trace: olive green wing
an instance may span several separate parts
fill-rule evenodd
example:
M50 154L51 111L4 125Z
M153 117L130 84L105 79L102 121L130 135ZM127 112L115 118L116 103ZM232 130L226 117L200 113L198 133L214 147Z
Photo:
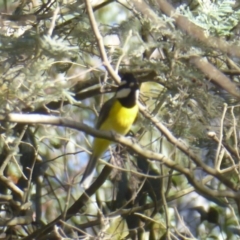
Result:
M100 111L98 119L96 125L96 129L100 129L100 128L104 121L108 118L109 114L110 111L113 104L115 100L114 96L113 98L110 99L104 103Z

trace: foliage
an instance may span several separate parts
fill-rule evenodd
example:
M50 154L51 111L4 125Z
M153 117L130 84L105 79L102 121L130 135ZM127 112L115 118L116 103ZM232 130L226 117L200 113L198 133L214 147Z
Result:
M238 25L238 21L240 13L239 9L234 9L233 7L236 1L230 0L213 1L209 1L203 0L205 1L199 1L199 7L194 11L190 10L187 5L182 5L178 8L181 13L189 18L191 21L200 26L205 30L207 34L212 34L222 36L227 36L232 35L231 30Z
M35 1L6 1L1 5L0 46L0 68L1 72L0 111L1 126L0 159L1 239L83 239L96 237L106 239L233 239L239 238L239 108L239 48L238 44L239 6L238 1L172 1L176 10L168 15L167 1L108 1L92 3L97 27L103 38L104 48L100 49L99 39L93 29L94 23L86 6L86 1ZM77 131L62 125L57 127L50 124L33 124L34 115L29 116L28 125L10 121L9 113L31 114L64 117L93 126L103 102L113 95L117 84L102 57L101 51L105 51L111 67L119 72L132 72L141 84L140 102L147 110L142 109L130 135L135 141L128 149L124 143L112 145L111 150L104 155L104 160L111 160L111 168L105 165L106 161L99 160L96 175L96 181L85 195L79 184L91 150L92 137L84 131ZM187 23L190 28L184 29L180 21ZM227 47L236 50L230 54ZM133 147L140 144L139 152ZM107 181L100 183L105 176Z

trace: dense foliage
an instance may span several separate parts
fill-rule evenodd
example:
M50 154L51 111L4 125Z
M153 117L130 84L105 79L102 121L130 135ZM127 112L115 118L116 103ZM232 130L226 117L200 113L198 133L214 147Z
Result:
M193 239L240 239L239 214L239 184L240 180L239 125L240 111L239 106L240 61L239 30L240 3L232 0L194 0L190 1L171 0L132 1L34 0L5 1L1 2L0 49L1 90L0 95L0 118L1 122L0 161L0 239ZM140 107L139 116L130 133L124 138L108 133L108 137L116 142L98 163L95 181L85 193L79 183L90 153L93 136L104 134L85 125L93 127L103 102L112 96L119 81L117 73L130 72L141 82Z

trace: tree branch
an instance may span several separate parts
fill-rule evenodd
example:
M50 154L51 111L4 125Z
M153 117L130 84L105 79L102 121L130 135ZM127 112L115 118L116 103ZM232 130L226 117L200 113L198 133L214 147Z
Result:
M187 17L181 15L177 13L174 7L165 0L157 0L156 2L161 10L162 11L167 15L175 20L178 27L197 40L199 40L203 42L209 46L213 48L218 49L230 55L240 57L240 48L237 44L233 44L229 43L222 38L219 38L211 36L207 36L202 28L196 25L188 20Z
M112 67L108 59L105 49L102 37L98 28L97 23L94 16L93 9L91 5L89 0L85 0L85 2L89 18L91 26L95 35L99 49L100 53L103 63L106 67L108 72L113 79L117 82L119 83L120 82L120 78L119 77Z
M196 66L199 69L207 76L211 79L209 80L212 81L217 84L235 97L240 98L240 93L237 88L236 84L232 82L229 78L218 69L210 63L208 62L206 58L202 58L197 56L196 57L192 57L190 58L190 62Z
M113 132L103 131L97 130L88 126L85 124L77 122L67 118L56 117L52 116L47 116L35 114L18 114L12 113L6 117L0 116L0 121L6 121L18 123L33 124L49 124L57 126L67 127L90 134L91 136L98 137L106 139L123 144L123 145L128 147L136 153L142 156L151 160L159 161L163 163L167 166L185 175L189 181L194 186L201 192L205 192L205 194L210 195L217 197L221 197L240 198L240 192L224 191L216 191L205 188L202 187L202 183L195 179L192 172L188 169L181 166L163 154L144 149L140 145L135 143L130 139L118 134ZM233 183L229 180L222 176L219 172L212 168L208 166L200 159L196 156L181 142L176 139L169 131L166 127L158 122L154 125L156 125L160 131L164 131L166 136L170 141L194 160L197 165L202 167L204 171L212 175L218 179L227 186L233 190L237 191L239 185ZM153 122L155 121L147 111L144 111L145 116Z

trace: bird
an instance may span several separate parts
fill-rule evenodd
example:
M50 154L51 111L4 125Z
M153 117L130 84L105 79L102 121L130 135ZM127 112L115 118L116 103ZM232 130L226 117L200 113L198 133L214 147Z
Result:
M139 83L132 73L125 73L120 75L121 79L120 84L117 89L115 95L104 103L100 111L99 116L95 128L99 130L112 131L122 135L126 135L130 130L132 125L137 118L138 112ZM98 160L104 153L111 144L110 140L99 138L95 138L93 142L92 149L92 154L89 160L80 183L81 186L85 189L89 188L94 176L94 170Z

